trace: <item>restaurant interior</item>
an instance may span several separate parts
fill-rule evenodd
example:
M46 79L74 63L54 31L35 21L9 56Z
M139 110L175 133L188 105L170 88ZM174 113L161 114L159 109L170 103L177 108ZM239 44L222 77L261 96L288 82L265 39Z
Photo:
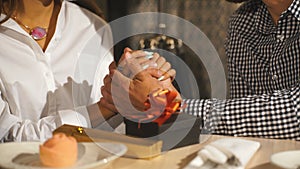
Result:
M237 137L233 135L216 135L206 130L202 130L204 126L203 118L198 115L192 118L183 113L171 114L166 113L149 123L144 123L140 121L131 121L124 118L127 133L113 132L66 124L54 130L52 138L43 143L38 142L0 143L0 168L9 168L48 169L57 168L80 169L215 169L280 169L285 168L300 169L300 142L288 139L262 138L245 136ZM176 71L176 77L173 84L182 95L182 99L224 99L229 98L229 90L227 76L227 59L224 46L230 16L240 7L240 3L230 3L224 0L79 0L73 2L90 10L101 16L107 23L111 24L112 33L114 40L114 60L119 61L125 47L129 47L134 50L154 51L164 56ZM142 21L127 18L136 15L153 15L158 16L153 20L146 20ZM132 32L138 31L141 27L151 30L140 33L133 33L127 37L120 37L119 31ZM201 34L201 39L192 40L196 33L184 28L187 24ZM166 110L179 113L181 107L170 106L168 101ZM199 56L199 51L194 50L194 45L210 49ZM148 97L160 97L161 93L168 93L166 100L172 93L168 91L160 91ZM183 20L186 25L178 23L170 23L174 20ZM215 119L226 120L227 116L223 117L216 115ZM185 107L178 102L178 106Z

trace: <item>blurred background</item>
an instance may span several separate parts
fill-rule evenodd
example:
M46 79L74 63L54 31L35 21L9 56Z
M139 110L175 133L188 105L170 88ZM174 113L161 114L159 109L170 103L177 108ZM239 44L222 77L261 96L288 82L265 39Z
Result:
M226 59L224 47L224 43L226 36L227 25L230 15L238 8L237 4L227 2L224 0L95 0L96 4L100 7L107 22L109 22L124 16L131 14L143 12L161 12L177 16L187 20L202 30L214 46L224 67L226 75ZM152 48L150 49L159 48L169 51L180 57L182 61L186 63L192 72L191 74L180 74L180 68L176 69L178 78L184 79L184 84L180 83L180 89L184 95L184 97L193 98L211 98L211 86L207 72L198 56L183 43L178 39L174 39L157 34L144 34L142 35L137 35L126 39L116 44L114 49L115 55L115 59L117 60L126 46L130 47L134 49ZM164 27L164 25L154 25L148 23L150 26L154 26L160 29L169 29ZM134 29L136 25L126 25L127 28ZM187 36L190 32L181 32ZM175 65L174 61L167 59L174 65ZM213 62L208 66L214 66L214 60ZM215 62L218 62L218 58L215 58ZM220 90L225 90L221 87L220 85ZM195 90L197 86L199 90ZM218 71L213 73L218 74ZM142 24L147 24L146 22Z

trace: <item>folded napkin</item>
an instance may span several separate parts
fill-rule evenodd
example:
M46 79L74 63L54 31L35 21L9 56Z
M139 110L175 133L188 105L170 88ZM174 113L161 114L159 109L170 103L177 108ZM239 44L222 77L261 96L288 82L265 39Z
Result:
M226 138L224 139L220 139L213 142L205 146L199 151L197 156L184 168L187 169L208 169L212 168L229 169L244 169L247 164L251 158L259 148L260 144L259 142L242 139L236 138Z

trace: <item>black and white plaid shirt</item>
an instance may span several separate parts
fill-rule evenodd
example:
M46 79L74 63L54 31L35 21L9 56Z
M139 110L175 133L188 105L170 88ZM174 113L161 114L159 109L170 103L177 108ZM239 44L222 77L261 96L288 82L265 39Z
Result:
M300 140L300 83L298 82L300 74L300 0L294 0L290 7L281 16L277 26L274 23L266 7L261 0L250 0L242 5L233 15L229 23L228 37L225 45L228 58L228 67L231 99L225 100L211 99L213 100L204 100L188 99L184 101L189 106L183 111L198 116L203 116L207 126L217 134L222 134L238 136L247 136L271 138L291 139Z

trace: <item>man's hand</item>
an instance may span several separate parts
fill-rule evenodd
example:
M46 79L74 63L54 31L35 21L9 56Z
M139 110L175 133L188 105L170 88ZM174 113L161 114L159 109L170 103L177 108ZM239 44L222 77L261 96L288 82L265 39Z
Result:
M174 80L176 74L175 70L171 68L171 63L167 62L165 58L156 53L145 51L140 50L134 51L129 48L125 48L124 51L123 55L122 55L118 64L117 69L121 72L126 76L130 78L131 78L138 72L134 72L136 73L130 71L130 67L126 66L128 60L131 60L131 62L134 62L142 68L142 70L146 70L154 68L162 72L161 76L160 76L156 78L160 80L165 80L169 78L171 78L171 80Z

